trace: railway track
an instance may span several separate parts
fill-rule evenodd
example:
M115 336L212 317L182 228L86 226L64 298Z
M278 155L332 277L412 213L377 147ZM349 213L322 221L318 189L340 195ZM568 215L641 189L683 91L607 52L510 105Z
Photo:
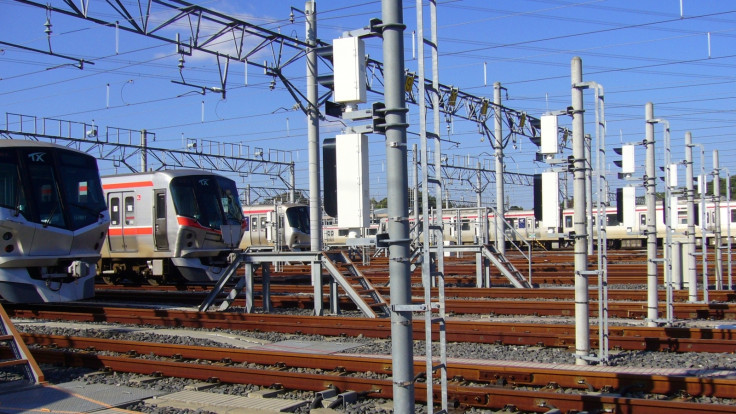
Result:
M11 317L37 319L117 323L140 325L218 329L229 329L243 331L268 331L284 333L341 336L362 336L376 338L390 338L390 320L345 317L280 315L200 312L170 309L117 308L92 306L41 305L30 307L13 304L5 307ZM650 351L687 352L732 352L736 347L736 340L729 329L712 329L627 326L629 327L609 327L609 344L612 349ZM575 345L575 329L573 325L557 324L505 323L451 319L447 320L446 329L447 341L556 347L570 349ZM425 339L424 320L414 320L413 325L413 337L417 340ZM591 348L595 350L598 346L598 333L596 327L591 327Z
M516 299L573 300L575 291L572 287L547 287L536 289L523 289L504 287L488 288L464 287L445 287L445 296L449 298L496 299ZM195 285L183 287L171 286L118 286L99 284L96 287L97 295L105 298L143 292L151 293L174 292L180 294L190 293L203 295L210 290L213 286ZM291 279L283 280L278 273L272 275L270 290L272 294L285 295L310 294L314 291L310 284L291 284ZM647 300L647 291L639 289L608 289L608 295L609 301L629 301L634 302ZM708 299L715 302L736 302L736 292L728 290L710 290ZM677 302L685 302L689 300L689 292L685 290L674 290L672 299ZM411 288L412 296L423 297L424 293L423 288L419 287ZM390 287L375 287L384 297L389 297ZM597 300L598 291L595 287L589 289L589 296L591 300ZM262 286L259 282L254 285L255 294L262 292ZM665 301L666 291L659 291L658 296L661 301ZM437 297L437 290L432 288L432 295Z
M478 289L459 289L461 290L447 289L445 303L447 312L459 315L477 315L508 316L513 315L570 317L574 315L574 303L572 297L562 300L503 299L494 294L496 288ZM680 320L699 319L722 320L727 321L736 320L736 303L692 303L676 302L674 306L673 317ZM309 285L295 289L283 289L272 285L270 300L272 307L309 309L314 307L312 289ZM202 292L159 291L147 289L136 291L136 300L152 303L183 303L194 305L200 304L206 294ZM609 300L608 309L609 318L640 319L647 317L647 301L619 301ZM124 289L120 290L105 289L98 292L97 299L124 301L129 300L132 291ZM340 297L340 306L344 309L355 310L355 306L348 298ZM594 302L595 294L591 298L590 314L593 318L598 316L598 309ZM666 304L663 297L659 303L660 314L666 314ZM263 306L260 291L256 291L255 306ZM718 296L728 299L732 298L732 292L721 291ZM421 293L417 288L413 293L417 302L421 302ZM389 298L388 288L379 289L385 298ZM530 298L537 294L531 290L523 290ZM616 296L626 297L626 290ZM328 302L328 296L323 296L323 303ZM463 297L466 293L472 296Z
M626 413L649 413L660 409L670 413L718 413L736 412L736 406L694 403L694 397L736 398L736 379L718 378L719 372L679 372L646 369L580 369L574 366L556 366L549 364L522 364L504 361L452 360L448 362L448 374L452 379L448 385L448 399L457 406L466 408L509 409L511 403L515 409L527 412L546 412L553 408L568 412L584 411L623 412L619 407L626 407ZM200 347L79 337L40 335L24 335L24 340L33 345L33 356L41 363L60 364L160 376L169 376L213 382L242 383L247 378L247 383L268 387L279 386L292 389L319 391L335 389L339 392L357 392L370 397L392 398L391 361L389 356L326 355ZM415 397L418 402L426 402L426 384L418 381L415 385ZM414 369L418 379L425 368L424 361L416 360ZM657 398L631 397L642 393L661 395ZM366 377L365 372L380 374ZM302 368L313 370L306 373Z

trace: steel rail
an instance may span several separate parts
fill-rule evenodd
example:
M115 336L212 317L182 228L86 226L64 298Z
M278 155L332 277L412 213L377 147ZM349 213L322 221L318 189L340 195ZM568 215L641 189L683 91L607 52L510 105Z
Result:
M583 369L575 365L551 364L538 364L534 366L514 361L496 361L457 359L449 358L448 363L448 376L457 380L521 386L546 387L552 384L565 388L623 393L632 391L668 395L685 393L692 397L705 396L723 398L736 398L736 379L717 377L721 375L726 375L726 371L684 370L674 374L672 370L613 368L602 370L590 367ZM28 345L124 353L129 355L151 355L188 360L202 360L231 363L251 363L317 369L343 374L347 372L372 372L391 375L391 360L389 355L321 354L210 347L54 335L23 334L23 339ZM417 357L414 364L415 375L422 373L425 368L423 359Z
M114 371L240 384L245 383L266 387L277 386L289 389L320 391L327 389L336 389L341 392L354 391L370 397L393 398L392 379L370 379L328 374L311 374L268 369L258 369L195 363L147 360L129 357L98 355L47 350L36 350L33 355L42 363L62 364L66 366L83 366L100 369L105 368ZM566 412L592 411L597 412L624 412L632 414L652 413L658 411L677 414L704 413L736 413L736 406L697 403L669 400L630 398L599 393L567 394L550 391L531 391L517 390L500 387L473 387L454 383L448 386L448 399L459 406L498 409L503 409L512 406L519 410L531 412L546 412L553 408ZM417 401L426 401L425 383L415 383L418 392L414 394Z
M376 338L388 338L390 334L390 321L386 319L351 318L347 317L277 315L230 313L206 313L168 309L149 309L54 306L36 304L32 307L16 304L9 304L4 306L11 317L41 319L117 323L158 326L261 331L336 336L353 336L360 335ZM736 347L736 341L730 329L716 329L637 327L611 327L609 344L614 349L683 352L732 352ZM538 345L569 348L574 342L574 325L496 323L483 321L466 321L447 319L447 341L528 345ZM424 338L424 324L415 321L413 325L413 337L418 340ZM591 327L591 344L597 346L593 333L597 330Z

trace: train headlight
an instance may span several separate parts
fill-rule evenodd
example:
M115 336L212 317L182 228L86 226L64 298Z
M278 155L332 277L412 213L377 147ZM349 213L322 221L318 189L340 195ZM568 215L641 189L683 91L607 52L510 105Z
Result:
M12 239L13 236L11 232L5 232L3 235L3 240L7 241L11 239Z

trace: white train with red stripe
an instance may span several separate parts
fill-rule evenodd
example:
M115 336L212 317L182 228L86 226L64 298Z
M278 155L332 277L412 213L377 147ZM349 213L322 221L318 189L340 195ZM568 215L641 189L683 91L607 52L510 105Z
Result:
M5 300L13 302L54 302L78 300L92 297L97 264L109 225L109 217L102 189L96 159L90 155L62 146L34 141L16 140L0 140L0 280L0 294Z
M572 209L565 209L560 212L559 227L550 228L536 218L533 210L508 210L504 216L508 225L504 227L507 240L518 241L525 240L548 249L558 249L572 246L573 242L570 236L574 230ZM488 229L488 238L492 243L496 237L494 213L484 208L479 208L452 208L443 210L443 237L445 241L462 244L474 244L481 240L482 229ZM609 247L616 248L642 248L646 246L646 225L647 207L642 205L635 205L631 214L630 225L624 225L615 207L607 207L605 212L606 228L606 236ZM736 202L721 201L718 206L719 211L721 243L728 243L729 234L736 237ZM672 232L673 240L682 241L686 240L687 224L687 205L681 200L673 211ZM716 230L716 204L710 201L705 204L704 221L709 244L715 244L714 237ZM661 244L666 234L666 226L663 219L663 207L660 202L656 208L655 220L656 224L658 243ZM699 218L700 203L696 207L695 233L697 245L701 245L702 231ZM379 232L386 232L386 219L382 217ZM485 224L477 219L487 213L487 220ZM597 237L597 230L594 228L594 244ZM414 218L410 217L410 225L414 225Z
M272 249L297 251L310 249L310 234L309 207L305 205L285 203L276 205L251 205L243 208L245 230L240 245L241 249Z
M245 225L235 182L221 175L205 171L182 169L119 175L102 177L102 183L110 214L110 231L101 255L100 274L106 283L118 283L125 280L155 284L166 282L210 282L218 280L228 263L229 255L237 250Z

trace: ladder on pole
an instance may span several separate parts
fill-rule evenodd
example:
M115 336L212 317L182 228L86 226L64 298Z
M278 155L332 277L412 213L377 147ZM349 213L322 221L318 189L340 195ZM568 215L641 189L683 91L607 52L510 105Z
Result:
M9 358L3 358L0 362L0 371L9 378L19 378L15 381L3 383L3 390L7 384L8 387L36 385L45 382L44 375L21 337L20 334L14 326L4 308L0 304L0 341L9 348Z
M436 0L428 0L430 12L431 40L424 37L424 0L417 0L418 77L421 154L420 158L422 174L422 220L423 226L422 243L422 281L424 289L424 303L423 308L425 323L427 413L434 413L434 377L439 374L441 414L448 412L445 291L443 238L442 229L442 196L440 127L437 32L437 23ZM427 133L427 110L425 100L425 85L424 50L425 45L431 49L432 57L432 85L430 91L433 113L433 133ZM435 188L435 223L430 223L429 204L429 188ZM428 138L434 140L434 175L430 176L428 159L429 155ZM430 247L432 243L436 243L436 266L432 266L433 262L430 255ZM433 354L433 344L439 348L439 358L436 364ZM437 289L436 301L432 300L431 289L436 283ZM433 328L436 324L438 329L437 342L434 341Z

